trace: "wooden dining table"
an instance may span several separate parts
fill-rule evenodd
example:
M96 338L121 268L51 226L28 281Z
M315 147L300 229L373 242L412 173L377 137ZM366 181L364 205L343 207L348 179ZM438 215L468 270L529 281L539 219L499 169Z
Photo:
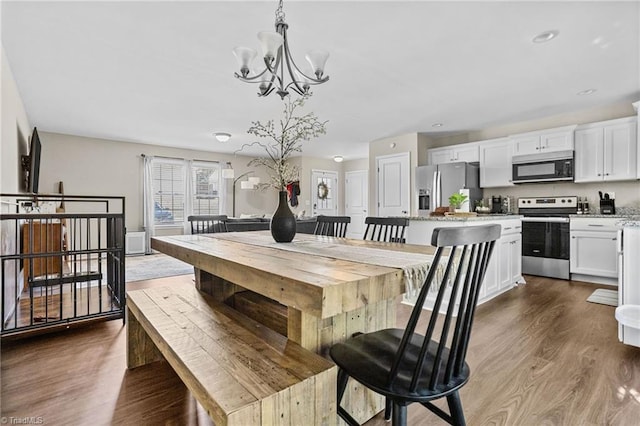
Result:
M393 266L407 258L407 263L428 263L436 249L429 246L387 243L301 234L297 234L292 243L274 243L269 231L242 232L153 237L150 247L194 266L196 288L224 302L240 291L250 290L287 307L287 337L309 350L327 356L331 346L359 332L364 333L396 326L396 308L399 298L406 290L406 268ZM358 421L363 423L384 408L384 399L354 382L349 384L342 403Z

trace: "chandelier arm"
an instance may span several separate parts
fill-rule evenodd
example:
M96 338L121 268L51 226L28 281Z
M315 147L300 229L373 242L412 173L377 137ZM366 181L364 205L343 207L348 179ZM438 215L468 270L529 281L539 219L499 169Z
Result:
M316 77L311 77L305 74L297 65L291 56L291 52L288 45L288 40L285 29L283 36L284 40L283 44L285 47L287 63L290 74L293 82L288 85L289 86L296 81L291 65L293 65L293 67L297 72L308 80L311 80L306 83L315 84L320 84L325 82L329 79L328 75L323 78L319 79ZM296 86L300 89L297 83Z
M273 68L271 66L269 62L265 57L264 61L266 66L266 70L268 70L271 74L271 79L267 88L270 93L276 87L282 90L283 86L283 79L278 74L278 68L283 69L282 62L282 47L280 47L276 56ZM274 87L275 81L277 78L277 86Z
M252 77L245 77L240 74L234 71L234 75L239 79L244 82L253 83L258 83L263 81L259 80L259 78L263 76L268 70L266 67L263 71L256 75Z

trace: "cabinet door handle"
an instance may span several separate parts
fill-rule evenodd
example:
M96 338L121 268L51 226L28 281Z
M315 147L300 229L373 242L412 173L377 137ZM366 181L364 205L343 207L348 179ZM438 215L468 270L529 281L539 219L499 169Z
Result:
M510 227L509 227L502 228L505 230L509 230L513 228Z
M574 239L578 238L575 236L570 237L573 239Z
M604 225L602 224L588 224L588 226L593 227L604 227Z
M598 176L602 176L599 172L597 175Z

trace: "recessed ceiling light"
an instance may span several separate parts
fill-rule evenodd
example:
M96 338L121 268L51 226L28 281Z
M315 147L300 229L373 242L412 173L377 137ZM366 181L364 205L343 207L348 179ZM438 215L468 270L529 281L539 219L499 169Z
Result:
M535 43L543 43L551 40L557 37L560 31L556 30L548 30L550 31L545 31L535 36L532 40Z
M592 89L587 89L579 92L576 94L580 96L593 94L596 90L597 89L590 88Z
M223 132L217 132L215 133L214 134L215 138L220 142L226 142L230 139L231 135L231 134Z
M343 161L345 159L342 156L338 155L334 156L333 159L334 161L339 163Z
M439 128L437 127L442 127L443 125L443 123L436 123L432 124L432 127Z

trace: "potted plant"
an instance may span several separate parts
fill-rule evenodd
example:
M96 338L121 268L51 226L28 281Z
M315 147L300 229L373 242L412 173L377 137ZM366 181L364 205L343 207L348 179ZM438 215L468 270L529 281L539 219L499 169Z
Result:
M463 194L457 193L453 193L449 198L449 202L450 208L454 208L454 211L458 211L463 203L467 200L468 196Z
M257 121L253 122L247 133L262 138L266 138L265 142L255 142L243 145L237 152L248 146L258 146L264 149L266 156L253 159L247 165L252 166L260 166L266 168L270 176L271 182L259 185L262 188L271 187L279 191L279 205L272 218L270 227L273 238L278 242L289 242L294 238L296 225L295 217L287 205L287 193L286 189L288 184L299 180L299 168L288 161L293 154L302 152L302 143L326 133L326 121L322 122L311 112L301 115L297 110L304 106L305 102L312 94L308 93L293 101L287 96L284 102L284 111L277 127L274 119L263 123Z

